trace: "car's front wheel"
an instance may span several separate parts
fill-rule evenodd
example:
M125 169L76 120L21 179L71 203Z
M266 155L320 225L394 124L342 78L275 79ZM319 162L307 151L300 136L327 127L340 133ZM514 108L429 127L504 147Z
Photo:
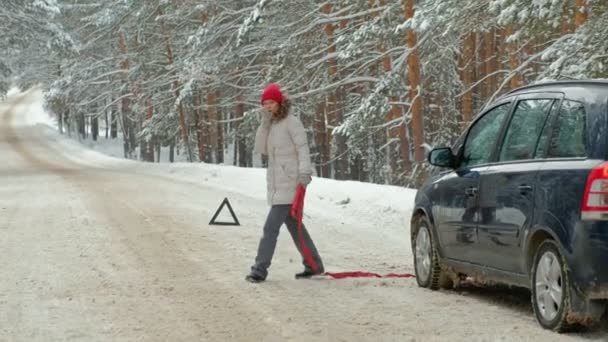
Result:
M451 288L453 283L444 270L442 270L441 264L434 239L427 221L423 215L416 218L412 227L414 231L412 235L412 247L414 254L414 262L416 278L417 282L420 287L429 288L435 290L442 288Z

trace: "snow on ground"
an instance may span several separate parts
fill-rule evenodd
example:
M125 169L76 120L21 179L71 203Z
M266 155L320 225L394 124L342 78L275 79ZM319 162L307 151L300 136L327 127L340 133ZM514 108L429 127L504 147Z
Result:
M316 177L307 189L307 200L305 204L305 217L322 216L337 222L346 229L353 223L359 225L363 222L370 222L361 233L367 235L381 236L386 239L403 241L403 251L410 256L409 235L409 221L416 190L401 187L381 185L352 181L339 181ZM58 135L56 131L57 124L42 107L42 92L36 91L30 96L35 100L26 104L22 113L28 113L17 121L26 125L39 124L45 129L47 139L62 147L68 157L80 162L84 161L92 166L114 165L118 163L134 167L143 172L151 172L168 177L212 187L247 196L260 201L266 201L265 168L243 168L227 165L220 165L200 163L182 163L160 164L142 163L130 160L113 158L122 155L122 142L117 140L104 143L105 138L100 138L101 143L95 144L90 140L84 142ZM104 145L104 149L82 149L94 145Z
M467 288L451 291L430 291L418 288L414 279L364 279L297 281L292 276L302 268L297 252L286 232L281 233L267 283L254 285L243 280L254 257L267 211L264 170L202 164L152 164L114 158L84 147L82 143L58 134L40 105L40 92L22 96L15 91L7 104L0 104L0 248L3 254L0 260L0 341L80 340L85 341L248 341L258 339L264 341L563 341L606 340L606 328L582 334L559 335L540 329L533 316L528 293L500 288ZM408 222L415 190L386 186L315 178L307 191L305 222L324 260L327 271L371 271L381 273L413 271ZM215 227L207 224L224 198L229 198L242 227Z

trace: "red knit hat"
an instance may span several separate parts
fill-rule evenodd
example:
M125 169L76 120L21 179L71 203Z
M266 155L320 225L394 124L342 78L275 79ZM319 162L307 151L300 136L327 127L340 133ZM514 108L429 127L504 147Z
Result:
M284 98L283 94L280 88L277 84L272 83L267 86L264 90L262 94L261 100L262 104L267 100L273 100L280 104L283 102Z

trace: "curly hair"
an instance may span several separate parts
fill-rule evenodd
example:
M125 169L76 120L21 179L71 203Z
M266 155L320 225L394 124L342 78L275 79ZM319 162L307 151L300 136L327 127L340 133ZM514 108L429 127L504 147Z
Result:
M286 96L280 105L278 113L275 115L273 115L272 120L276 121L280 121L288 116L291 109L291 100L288 98Z

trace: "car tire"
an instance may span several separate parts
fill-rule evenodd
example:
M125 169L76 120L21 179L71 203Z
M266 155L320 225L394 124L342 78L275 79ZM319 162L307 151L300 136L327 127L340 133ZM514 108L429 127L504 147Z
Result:
M425 216L418 216L414 221L412 227L412 238L411 240L415 272L417 282L420 287L436 290L442 288L453 288L453 282L444 269L437 251L437 245L432 233L429 223Z
M573 327L567 323L567 319L569 311L569 298L568 273L566 272L563 259L556 244L553 240L546 240L539 247L535 255L531 273L531 296L534 312L537 320L543 328L559 332L568 330Z

